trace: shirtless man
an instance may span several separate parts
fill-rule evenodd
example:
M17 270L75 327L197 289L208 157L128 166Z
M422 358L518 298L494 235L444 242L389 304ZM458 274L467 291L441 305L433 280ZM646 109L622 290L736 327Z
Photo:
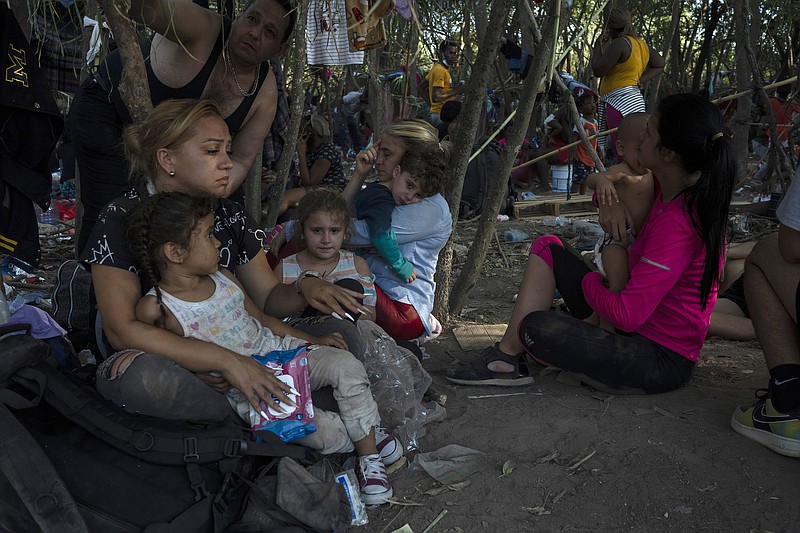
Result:
M134 21L144 24L156 32L145 56L152 101L155 105L168 98L211 98L219 104L233 137L229 192L235 191L243 182L270 128L275 114L277 98L276 82L267 60L283 54L288 47L296 16L288 0L251 0L240 15L232 22L218 14L186 0L132 0L129 15ZM81 181L81 197L84 209L78 251L82 250L98 215L107 202L121 195L128 182L128 169L120 148L123 127L132 121L117 89L123 67L117 51L109 55L96 74L83 84L73 103L71 120Z

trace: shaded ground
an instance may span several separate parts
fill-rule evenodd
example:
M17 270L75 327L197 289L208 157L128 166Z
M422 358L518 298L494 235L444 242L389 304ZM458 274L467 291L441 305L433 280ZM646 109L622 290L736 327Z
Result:
M693 378L682 390L657 396L614 396L558 382L558 372L544 371L533 386L513 389L451 386L444 378L444 369L477 353L462 351L451 331L425 346L432 357L424 363L439 389L448 395L446 420L428 426L428 435L420 441L420 451L429 452L454 443L484 452L476 472L452 490L441 486L423 471L403 469L391 476L397 499L407 505L389 505L370 510L369 532L391 532L407 523L415 533L423 532L444 510L448 511L430 531L445 533L480 531L687 531L795 531L800 529L800 462L776 454L734 433L728 424L735 405L752 402L756 388L765 386L767 375L758 343L709 340ZM466 307L461 323L503 323L511 313L513 292L520 278L528 246L523 243L502 244L511 267L507 269L494 244L488 255L481 278ZM522 221L498 224L498 232L512 226L533 235L544 228ZM510 393L522 395L476 399L469 396ZM504 464L513 469L503 476ZM469 225L459 231L469 235Z

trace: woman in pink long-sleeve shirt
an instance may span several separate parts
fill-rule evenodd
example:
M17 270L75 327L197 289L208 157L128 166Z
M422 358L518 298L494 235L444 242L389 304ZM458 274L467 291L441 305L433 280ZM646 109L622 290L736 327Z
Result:
M523 350L540 361L578 374L585 383L612 393L660 393L680 388L689 379L706 335L723 260L724 235L735 174L735 165L729 141L723 133L722 116L712 104L696 95L680 94L664 98L649 122L642 139L640 161L657 179L654 201L644 226L629 249L630 280L619 294L608 290L600 273L594 272L555 236L543 236L533 243L516 305L503 340L466 365L448 370L448 379L459 384L511 386L532 383L532 378L520 367L519 358ZM618 240L626 238L625 207L619 204L601 208L601 224ZM570 314L549 311L556 287L566 301ZM611 332L583 321L595 312L615 329Z

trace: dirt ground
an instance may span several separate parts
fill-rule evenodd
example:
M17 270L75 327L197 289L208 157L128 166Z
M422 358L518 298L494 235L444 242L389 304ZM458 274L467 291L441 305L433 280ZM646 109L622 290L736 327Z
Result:
M476 354L462 350L450 328L440 338L425 345L430 357L424 364L439 391L447 395L445 420L427 425L427 435L419 442L419 452L431 452L453 443L483 452L477 463L477 471L451 486L442 486L424 471L403 468L390 476L398 503L370 509L367 533L392 532L406 524L415 532L451 533L481 531L800 531L800 462L779 455L733 432L728 423L735 405L753 402L755 389L766 386L767 375L758 343L709 339L690 384L676 392L651 396L610 396L587 387L561 383L558 371L544 370L533 386L514 388L453 386L444 377L446 368ZM456 325L505 323L513 306L512 299L523 270L528 243L503 243L509 269L493 244L481 277ZM497 224L500 233L509 228L521 229L533 236L545 229L523 220ZM516 395L491 398L473 398L479 396L512 393ZM459 227L467 240L472 226Z

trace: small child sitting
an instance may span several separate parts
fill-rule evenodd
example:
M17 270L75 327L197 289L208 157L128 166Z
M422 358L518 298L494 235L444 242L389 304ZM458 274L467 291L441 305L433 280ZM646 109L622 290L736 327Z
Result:
M629 278L628 249L633 239L645 221L653 201L654 187L654 180L651 172L639 165L639 150L642 134L649 118L648 113L633 113L624 117L620 123L616 143L617 153L623 158L622 162L608 168L606 172L591 174L587 180L587 186L595 191L598 203L606 205L622 201L631 216L633 227L628 228L628 242L615 241L607 234L601 237L596 248L595 261L601 274L608 280L610 291L621 292Z
M579 194L586 194L587 188L587 178L590 173L594 171L596 165L593 158L586 147L582 143L577 146L576 151L575 158L572 163L573 177L573 183L579 186ZM595 117L597 109L596 97L593 93L585 92L576 98L576 105L578 110L581 115L581 124L589 138L598 133L598 123ZM573 140L577 140L578 136L578 125L576 124L573 129ZM597 150L597 138L591 139L592 149Z
M344 279L354 283L356 287L345 285L345 288L364 292L363 307L365 318L375 321L376 293L371 272L365 260L350 251L340 249L347 235L351 217L348 203L340 194L332 190L320 189L309 193L299 202L297 224L299 225L298 232L305 249L298 253L284 258L276 265L275 273L283 283L294 283L303 271L311 270L323 273L323 279L335 284L344 284ZM358 315L347 318L357 319Z
M220 243L214 235L213 199L193 197L181 192L170 192L155 195L143 200L131 214L128 234L132 250L139 254L143 270L153 282L153 287L136 305L136 320L164 328L178 335L211 342L243 356L295 348L311 343L320 344L309 348L307 355L310 385L313 391L330 385L339 408L339 416L316 409L317 431L295 441L326 453L346 453L354 449L358 455L357 473L363 500L368 504L383 504L393 495L383 463L390 464L402 457L402 445L377 427L380 419L364 367L351 353L344 350L344 339L337 333L318 338L309 336L262 312L244 292L235 277L218 265ZM251 405L240 390L230 388L226 394L233 408L245 421ZM291 388L281 382L283 397L275 396L280 402L295 406L287 394ZM269 407L280 410L274 403L265 400ZM375 434L380 436L380 452Z

